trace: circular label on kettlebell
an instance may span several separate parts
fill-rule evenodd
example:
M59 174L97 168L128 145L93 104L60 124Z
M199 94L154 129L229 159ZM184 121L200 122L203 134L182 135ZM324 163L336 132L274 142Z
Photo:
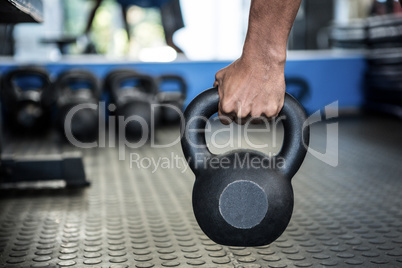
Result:
M268 210L268 200L265 191L257 184L251 181L240 180L229 184L223 191L219 200L219 210L225 221L234 227L242 229L249 229L259 224L265 216Z

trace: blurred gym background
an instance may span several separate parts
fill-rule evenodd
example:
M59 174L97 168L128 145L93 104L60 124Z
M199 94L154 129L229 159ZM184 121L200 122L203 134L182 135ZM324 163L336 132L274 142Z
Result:
M207 267L400 267L402 263L401 161L402 73L402 7L397 0L303 0L290 34L285 75L288 91L302 104L311 120L310 152L294 179L295 207L291 223L283 235L271 245L255 248L223 247L209 240L199 228L192 212L191 197L194 175L184 164L157 169L149 162L148 168L132 164L132 159L167 159L173 165L175 157L183 158L179 140L180 113L196 95L213 85L215 73L232 62L240 55L247 29L250 0L0 0L0 97L1 105L0 154L0 267L190 267L194 266ZM274 133L263 133L253 137L258 144L265 144ZM215 153L244 147L237 143L229 148L209 148ZM142 118L129 123L116 118ZM224 126L215 122L212 130L222 130ZM218 135L224 142L228 139L222 131ZM274 143L268 149L279 151ZM65 121L72 122L67 131ZM284 136L279 126L278 137Z
M167 9L158 7L164 2L137 1L137 5L127 5L123 12L120 2L111 0L95 1L79 1L43 0L39 24L1 24L2 34L1 55L13 55L21 60L58 60L61 55L77 55L87 53L105 55L112 57L128 57L134 60L149 61L172 61L177 58L172 51L167 52L164 28L169 27L166 21L170 19L175 22L174 42L185 52L186 58L193 60L212 60L233 59L239 56L247 28L249 0L235 0L205 1L201 3L184 0L179 1L179 7L171 8L172 13L168 14ZM319 1L310 0L302 2L289 42L289 50L308 50L327 49L333 47L330 36L333 26L351 24L355 21L363 22L366 18L377 15L396 14L401 12L397 1L374 1L370 0L346 1ZM147 58L148 48L166 55L158 59ZM64 42L61 51L56 41ZM93 44L93 49L85 50L89 44ZM95 5L97 8L94 15Z

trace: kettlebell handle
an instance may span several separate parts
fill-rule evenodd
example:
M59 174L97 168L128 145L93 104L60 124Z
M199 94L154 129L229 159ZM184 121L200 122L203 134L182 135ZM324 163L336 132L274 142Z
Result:
M21 67L13 70L7 73L2 79L2 97L4 100L12 102L18 99L19 94L18 91L18 87L14 80L15 79L20 77L29 76L35 76L40 78L43 83L43 88L41 88L41 100L43 104L48 105L53 101L52 93L50 89L50 85L51 83L48 72L44 69L40 67L32 66Z
M131 72L123 72L125 73L118 74L111 82L111 93L117 96L116 91L120 90L121 83L122 81L133 80L137 80L139 81L141 86L144 87L144 86L151 90L148 91L150 92L145 92L143 93L148 93L154 95L158 93L158 87L153 77L149 75L139 73Z
M70 69L60 74L55 83L54 82L54 86L61 96L65 91L69 91L68 87L70 83L81 82L89 82L89 88L93 95L97 99L101 97L100 83L98 78L91 72L86 70L80 69Z
M158 80L159 88L163 82L168 81L175 81L179 83L180 87L180 93L182 94L182 98L185 99L187 95L187 85L184 79L184 78L179 75L171 74L166 74L158 77Z
M49 75L48 75L47 71L41 68L37 67L24 67L26 68L21 68L10 71L5 77L6 80L11 84L16 77L21 76L36 76L41 78L45 85L47 87L50 83Z
M182 131L183 135L181 141L183 152L190 167L196 175L205 166L198 161L206 161L214 156L207 147L204 130L206 126L206 121L214 114L218 111L219 97L218 88L211 88L199 94L189 105L184 112L184 118L185 122ZM309 143L309 125L304 125L307 119L303 108L290 94L286 93L285 98L284 105L277 118L282 118L284 129L284 138L282 147L280 151L274 158L280 159L284 159L284 164L275 168L289 178L293 177L301 165L306 154Z

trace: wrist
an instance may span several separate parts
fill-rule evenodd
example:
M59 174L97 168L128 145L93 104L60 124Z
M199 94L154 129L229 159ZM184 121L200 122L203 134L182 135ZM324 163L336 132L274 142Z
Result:
M241 56L241 60L247 65L252 67L253 69L257 68L268 71L273 72L283 73L284 71L286 59L286 48L284 51L281 49L277 49L274 47L263 48L259 49L245 46L243 52Z
M257 42L250 41L246 41L243 48L242 57L245 61L251 64L259 64L264 65L268 67L275 68L280 68L284 69L286 60L286 45L279 44L271 44L269 43L261 44Z

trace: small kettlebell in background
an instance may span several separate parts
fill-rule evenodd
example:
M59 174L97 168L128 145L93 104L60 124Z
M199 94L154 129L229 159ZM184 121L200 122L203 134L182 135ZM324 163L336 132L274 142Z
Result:
M39 67L30 66L18 68L7 73L2 77L1 90L1 97L5 113L5 122L8 127L21 133L25 133L34 134L41 133L50 126L50 108L54 100L54 95L50 88L51 82L47 71Z
M58 112L57 123L59 129L61 133L66 134L65 123L68 120L67 128L71 128L71 133L78 141L92 141L96 139L98 135L99 115L99 102L101 95L100 83L97 77L92 73L90 71L78 69L70 69L60 74L55 82L53 86L57 99L56 103ZM66 118L70 111L71 118ZM77 111L71 110L73 109L77 109Z
M130 75L135 75L139 73L136 70L128 68L118 68L116 69L110 70L107 74L104 79L103 88L104 91L110 93L110 91L112 87L113 82L116 78L117 77L123 74Z
M182 112L187 93L187 84L182 76L176 75L163 75L158 78L159 90L158 96L158 100L161 105L161 122L166 125L176 124L180 123Z
M154 108L153 104L158 104L157 98L158 90L155 80L151 76L131 71L125 70L121 72L117 71L107 76L105 83L110 96L110 102L114 104L116 107L114 114L126 120L128 120L130 116L134 120L129 120L125 126L125 137L132 141L144 138L148 139L152 131L152 125L157 126L160 115L159 109L152 109Z
M187 107L184 114L185 121L183 134L181 142L184 155L196 177L193 189L192 200L194 213L200 227L209 238L219 244L233 246L260 246L268 244L275 240L284 232L292 215L294 200L291 180L303 162L309 142L309 127L304 125L306 118L305 112L299 103L287 93L283 108L278 116L283 117L284 135L283 145L278 155L270 157L260 152L252 150L236 150L220 155L215 155L210 152L207 146L204 132L206 120L218 111L219 96L217 88L212 88L198 95ZM263 161L281 162L282 165L268 165ZM243 162L243 166L235 165L239 159Z

